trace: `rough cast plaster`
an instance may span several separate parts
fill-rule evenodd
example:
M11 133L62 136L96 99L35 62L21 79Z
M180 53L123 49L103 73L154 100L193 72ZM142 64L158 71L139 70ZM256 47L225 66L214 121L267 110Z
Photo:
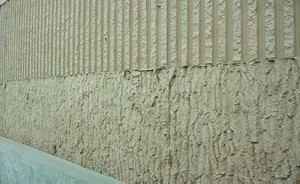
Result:
M270 62L251 63L239 65L222 65L180 69L165 69L156 71L109 73L17 82L9 82L1 85L1 135L26 144L100 172L130 183L141 182L186 183L184 182L209 183L219 182L224 183L300 183L300 124L300 111L299 107L300 89L299 60L289 60Z

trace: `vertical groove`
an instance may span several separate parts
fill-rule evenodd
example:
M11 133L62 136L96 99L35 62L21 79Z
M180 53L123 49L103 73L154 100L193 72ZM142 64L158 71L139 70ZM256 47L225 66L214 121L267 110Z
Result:
M76 11L72 9L72 5L72 0L69 0L68 3L69 8L68 11L68 17L69 15L68 20L69 20L68 23L68 37L67 41L68 39L67 50L67 70L66 74L70 76L71 74L71 36L72 32L71 25L71 20L74 20L74 17L72 15L72 10L75 12ZM72 22L73 23L72 25L76 24L74 23L76 22ZM73 8L75 8L74 6Z
M58 12L57 7L57 3L56 5L57 0L53 0L53 7L51 8L55 9L53 11L52 17L53 15L52 28L53 26L52 43L53 41L52 45L52 49L50 50L54 50L52 52L53 56L52 54L52 59L51 63L52 67L51 66L52 70L52 75L50 76L55 77L56 75L56 42L57 40L56 35L57 29L56 31L57 27L57 10Z
M1 49L2 54L1 55L2 67L1 71L2 81L5 82L5 67L4 69L5 65L5 37L6 39L5 30L5 16L4 12L5 8L3 6L2 11L4 13L0 14L2 15L1 18L1 33L2 37L0 39L2 42L3 43Z
M26 77L24 78L28 79L29 77L29 69L30 65L29 60L29 49L28 51L29 45L29 29L30 31L29 27L30 17L29 18L30 13L29 9L30 5L29 6L29 1L25 1L26 5L26 17L25 32L26 36L24 48L26 48L25 50L25 54L26 62L25 60L26 66Z
M19 47L20 43L20 13L19 14L20 10L20 3L16 1L15 3L16 5L15 4L16 9L15 7L16 17L16 25L17 23L16 28L17 29L16 32L15 43L16 59L17 64L16 69L16 80L17 80L21 79L19 78L20 72L20 51Z
M6 16L5 17L6 13L6 6L3 6L3 36L4 34L3 41L4 41L3 48L3 57L4 55L3 60L3 79L6 83L7 79L7 74L6 76L7 68L7 51L6 53L7 49L7 25L6 27L7 23Z
M51 9L51 24L50 22L51 30L51 42L50 53L50 57L51 57L49 61L50 63L50 77L53 77L53 73L54 57L54 33L55 31L54 26L55 28L54 23L55 8L54 4L55 0L52 0Z
M48 53L47 50L48 40L48 36L47 38L48 34L47 31L49 27L48 24L48 20L49 16L48 12L49 8L48 5L48 1L44 1L44 3L45 9L44 7L45 15L45 20L43 22L43 39L42 39L44 44L43 47L43 54L44 52L43 57L43 78L47 78L47 57Z
M107 12L107 66L106 71L110 71L111 65L110 67L111 59L111 44L110 46L111 42L111 1L108 1Z
M156 68L160 67L161 65L161 57L162 59L161 52L161 36L162 38L161 33L162 30L161 25L161 2L162 4L161 0L156 0L156 7L157 5L156 10Z
M167 21L166 19L167 23L167 66L170 67L171 65L171 0L167 0Z
M86 0L82 2L83 10L83 21L82 19L83 26L82 24L83 30L83 34L81 35L82 37L83 46L82 63L82 73L85 74L86 74L86 50L88 42L87 44L86 40L86 36L88 38L86 35L87 33L86 29L87 29L86 27L88 22L87 19L88 18L87 11L87 6L91 0L87 1Z
M205 0L199 0L199 22L200 20L199 27L199 64L201 65L205 63L205 6Z
M82 0L79 0L78 5L79 3L78 8L78 20L77 18L78 23L78 27L77 32L78 30L77 41L78 39L76 47L77 53L77 70L76 74L80 74L80 69L81 55L80 51L81 41L81 7L82 9L81 4L82 6L81 1Z
M9 32L10 30L9 39L9 54L10 70L10 81L13 81L14 77L14 70L15 72L14 64L13 49L12 45L13 47L13 35L14 33L11 28L14 26L12 26L13 20L13 10L11 5L10 3L8 9L9 13L8 14L10 18L9 25Z
M89 3L89 47L88 49L89 51L88 54L89 52L88 57L88 73L90 74L92 70L92 0L90 0Z
M10 65L9 68L10 70L9 81L12 81L13 79L14 71L15 67L14 69L14 63L12 47L13 41L12 43L13 36L13 32L11 31L13 26L12 27L13 14L11 4L9 4L8 11L9 13L8 14L10 18L9 25L8 23L9 27L9 32L10 30L9 39L9 43L8 47L9 53L9 61Z
M176 67L181 67L182 63L181 58L182 50L181 52L182 43L181 39L182 35L181 26L181 2L182 4L181 0L176 0Z
M224 62L232 62L233 60L233 17L232 0L226 0L226 61Z
M95 44L94 53L94 73L97 73L98 71L98 13L99 13L98 9L98 5L99 5L98 1L95 1L95 37L94 41L95 39L94 46Z
M39 50L38 45L39 41L38 43L39 23L39 0L35 0L34 5L35 3L35 10L34 8L35 13L34 18L35 18L34 27L34 63L35 67L34 74L35 72L34 77L34 78L38 78L38 52Z
M43 78L43 67L44 63L43 56L44 55L43 51L44 43L45 39L43 39L44 29L45 31L45 26L43 26L43 25L45 21L45 15L44 11L45 13L44 5L45 1L41 0L40 1L40 8L39 6L40 11L40 15L39 17L40 21L39 38L39 51L40 49L39 57L38 62L39 60L39 78Z
M244 61L248 61L249 59L249 42L248 19L248 1L242 0L241 1L241 30L241 60Z
M66 43L68 39L70 38L66 39L67 32L68 30L66 28L70 20L70 16L69 18L68 15L67 8L68 0L64 0L63 3L63 16L62 16L64 20L64 24L62 26L63 29L61 30L63 31L62 42L61 48L63 53L62 58L63 59L61 59L63 63L62 64L62 70L61 74L62 76L66 76L67 72L66 73L67 59L66 60L67 53L66 53L68 50L67 43Z
M5 45L4 40L4 21L3 14L0 14L0 27L1 25L0 31L1 29L0 35L1 33L0 38L0 40L2 44L2 46L0 48L0 56L1 68L0 72L1 70L0 76L1 74L1 83L5 82L4 81L4 43Z
M63 61L61 56L62 50L61 46L62 46L63 39L62 38L62 24L65 17L64 16L62 12L63 12L63 2L65 1L58 1L57 4L58 12L57 19L58 31L58 35L56 35L56 39L58 43L55 44L59 44L55 47L57 48L56 51L57 70L57 76L61 76L62 72L62 66L61 66Z
M24 7L25 3L23 1L21 4L20 2L21 8L21 17L20 15L21 19L21 33L20 31L21 35L21 61L22 65L21 70L21 78L22 80L26 77L24 77L25 71L25 65L24 61L25 63L24 52L24 41L25 35L24 31L25 21L25 11Z
M133 63L133 31L134 27L133 20L133 0L129 0L129 69L132 69Z
M59 28L60 30L60 22L61 18L59 17L60 13L61 6L59 4L59 0L53 0L55 1L55 5L54 7L56 11L55 12L55 20L54 25L55 29L54 34L54 77L59 76L59 57L58 59L59 53L59 48L60 36L59 38L60 33Z
M122 36L121 51L121 70L124 70L125 60L125 34L126 36L125 31L125 24L126 26L125 21L125 1L122 1Z
M22 58L22 32L21 34L22 26L22 2L18 1L20 2L16 2L18 3L18 26L19 24L18 29L18 47L19 51L18 56L19 65L18 68L19 68L18 70L19 72L18 76L18 80L21 80L22 78L22 65L23 67Z
M3 22L3 18L1 13L0 15L0 41L2 44L2 46L0 48L0 78L1 80L0 81L2 85L3 81L3 65L4 59L3 52L4 54L3 50L4 48L3 44L4 46L4 40L3 42L4 37L3 30L4 27Z
M42 60L40 59L41 53L41 37L42 29L41 25L42 21L42 14L41 10L42 6L41 7L42 1L40 0L38 0L38 15L37 19L38 23L37 21L38 26L37 31L37 60L36 58L37 62L37 78L41 78L40 77L41 68L40 70L41 65L40 61Z
M34 74L33 72L33 78L37 78L37 58L38 50L37 45L38 41L37 39L38 23L38 3L36 3L36 1L33 2L34 6L34 11L33 9L34 13L33 32L33 61L34 71L33 69Z
M187 0L187 60L186 62L188 66L191 66L191 63L193 63L193 4L192 0Z
M45 31L44 35L46 43L45 47L44 48L44 64L45 62L44 71L44 78L48 78L49 76L49 68L50 70L49 63L49 57L50 39L49 35L50 37L50 14L51 6L50 1L45 1L45 8L47 13L46 14Z
M9 27L9 32L10 32L9 36L9 40L8 44L9 43L8 47L9 49L8 48L9 54L9 64L10 62L9 69L10 70L9 77L9 81L13 81L14 73L15 68L14 67L13 51L12 48L13 41L12 43L13 35L14 34L11 28L13 27L12 25L13 21L12 23L13 17L13 13L12 9L11 4L7 4L9 5L8 10L8 14L10 18L9 25L8 23Z
M6 38L7 40L6 33L7 28L6 25L6 16L5 18L6 12L6 6L3 6L3 11L2 9L3 13L3 42L4 40L3 49L3 57L4 55L3 60L3 79L6 83L6 63L8 63L4 61L7 61L6 58L7 57L6 54Z
M18 68L19 64L18 59L18 55L19 51L17 49L17 42L19 42L19 33L18 35L19 29L19 24L17 11L18 9L18 3L15 2L15 5L13 7L14 11L14 15L15 29L16 29L15 32L13 44L13 48L15 64L15 68L14 79L16 82L18 79Z
M114 11L114 61L113 59L114 65L114 71L115 71L119 70L117 69L118 57L118 4L119 0L115 0L114 3L115 1L114 6L115 4Z
M14 62L12 55L12 34L11 29L12 27L11 22L13 17L12 16L12 11L11 4L8 4L8 15L10 18L8 19L9 21L7 25L9 29L8 31L11 32L8 35L8 50L7 50L9 54L8 53L9 59L8 57L9 67L8 65L9 73L8 80L11 81L13 80L13 74L14 70L13 66Z
M147 68L150 68L151 64L151 16L152 18L151 11L151 0L147 0L146 7L147 19L146 17L147 25L146 31L147 39L147 54L146 61L147 59L146 64Z
M19 2L20 4L20 9L21 7L20 11L22 12L20 16L20 40L21 38L20 46L21 44L20 53L21 67L20 79L24 80L25 69L24 52L25 54L24 49L24 41L25 35L24 31L25 19L25 14L24 9L25 3L23 2Z
M142 1L138 0L138 44L137 48L138 52L137 55L138 53L138 60L137 65L138 69L140 69L142 64L142 20L143 22L142 17Z
M4 14L0 14L0 41L2 44L2 46L0 48L0 81L2 85L3 81L3 63L4 59L3 55L4 43L3 39L4 39L3 29L4 27L3 23L3 19L2 15Z
M6 61L7 56L6 53L7 44L6 29L7 31L6 22L6 16L5 18L6 12L6 6L3 6L3 22L2 20L3 24L2 22L3 28L2 26L3 30L3 44L4 42L3 47L3 81L7 82L6 81L6 67L7 61L6 63L7 59Z
M11 42L11 34L8 34L8 33L10 30L10 25L9 21L7 21L7 22L6 26L8 27L7 32L7 49L8 47L7 52L8 54L6 55L8 56L7 59L8 63L7 61L7 69L8 69L7 73L8 81L12 80L11 79L11 70L12 72L11 65L12 65L11 62L11 48L10 50ZM6 11L7 17L9 16L10 18L11 16L11 11L10 13L11 9L9 5L11 4L8 4L7 9L7 13ZM7 18L7 20L8 20L10 19Z
M21 3L17 1L15 2L16 4L16 8L17 6L16 10L17 26L17 37L16 37L17 39L16 46L15 46L17 53L16 59L17 63L17 78L15 79L20 80L20 76L21 62L21 51L20 47L21 43L21 34L20 32L21 28L20 24L21 26L20 16L21 18Z
M29 29L30 33L29 31L30 36L29 43L30 47L29 45L29 58L30 68L29 79L35 78L34 77L34 60L33 56L34 56L33 48L34 42L33 36L34 32L33 34L34 26L34 8L35 6L32 0L31 0L30 5L30 15L29 19L30 25Z
M103 0L102 0L101 5L101 47L100 45L101 49L101 57L100 70L101 72L104 71L104 20L105 22L104 15L104 5L105 1Z
M29 41L28 39L29 45L29 50L28 54L29 53L28 57L29 61L29 79L33 78L33 60L32 56L33 56L32 50L33 40L33 20L32 22L33 18L33 9L32 0L29 5L29 11L30 13L28 22L30 22L29 27ZM30 20L32 21L29 21Z
M40 51L39 60L40 65L39 78L43 78L44 66L44 62L43 57L44 53L43 51L45 40L43 36L45 31L45 25L44 25L46 17L45 14L45 9L44 4L45 6L45 1L40 0L42 1L40 1L41 16L39 17L40 21L40 26L39 35L40 33L39 40L39 47Z
M295 0L293 1L294 13L294 54L297 58L298 57L300 56L300 2L299 0Z
M4 79L4 75L3 77L4 71L3 67L4 65L4 43L5 45L4 40L4 26L3 22L4 18L3 19L3 14L4 13L0 14L0 41L2 44L2 46L0 48L0 73L1 83L3 83Z
M274 19L275 25L274 30L275 28L275 58L280 59L284 57L284 35L283 18L284 20L283 13L283 1L281 0L276 0L274 1L275 5L275 15Z
M266 32L265 34L265 0L257 0L257 59L260 60L264 60L266 55L266 51L265 36Z
M2 81L6 82L5 81L5 60L6 56L5 54L6 48L5 50L6 46L5 48L6 42L6 37L5 30L6 30L5 26L6 28L5 23L5 16L4 12L5 14L4 8L2 9L3 13L2 15L1 22L2 38L0 38L3 43L1 49L2 47L2 54L1 58L2 62L2 74L1 72L2 77Z
M16 5L14 5L12 4L11 8L12 14L11 16L13 20L12 20L14 24L14 26L12 26L16 29L13 32L13 34L11 38L12 43L11 48L12 52L13 66L13 71L14 69L12 81L16 80L17 78L17 58L16 60L17 52L16 48L17 34L17 23L16 16L17 18L16 9Z
M219 58L218 53L218 21L218 0L213 0L215 1L212 1L212 33L212 64L213 64L217 63Z
M18 59L18 55L19 51L17 49L17 42L19 42L19 34L18 36L19 29L18 14L17 15L18 7L18 3L15 2L14 7L13 5L14 13L14 17L15 27L14 25L15 29L16 29L13 38L14 36L13 44L13 48L15 64L15 70L14 79L15 81L18 80L18 66L19 64Z
M25 50L26 38L26 26L25 28L26 24L26 2L22 2L22 11L21 9L22 13L22 45L21 43L22 51L22 58L21 56L22 62L22 66L23 64L22 71L22 78L23 80L27 77L25 76L26 74L26 59L25 54L26 54Z
M76 9L77 9L76 4L77 0L73 0L74 4L72 5L74 5L72 11L73 9L73 17L72 15L73 21L73 27L72 25L73 31L73 37L72 41L73 40L72 48L73 53L72 54L73 56L71 62L72 60L72 73L74 76L77 72L76 71L76 58L77 60L76 53L76 36L77 38L76 33L76 16L77 18L76 13L77 12Z
M40 21L40 8L39 4L40 6L39 0L36 0L35 3L36 4L35 7L36 7L35 12L35 78L38 78L39 66L39 59L38 61L39 55L39 49L40 51L39 44L39 39L40 25L39 27Z
M2 35L0 39L2 43L1 50L1 74L2 82L6 81L5 80L5 67L4 69L5 65L5 37L6 39L5 30L5 19L4 8L2 9L3 13L1 15L1 35Z
M13 64L14 66L13 71L14 69L13 76L13 81L17 80L17 60L16 58L17 54L16 49L17 33L17 29L18 31L17 26L18 26L17 23L17 17L16 10L17 6L15 5L14 5L11 7L12 11L12 16L11 16L13 20L14 26L13 26L15 29L12 36L12 48L11 46L12 54Z
M5 55L6 55L5 61L6 59L5 69L6 77L6 81L9 81L9 48L8 50L9 46L9 36L8 32L9 30L8 26L9 26L8 22L9 24L8 20L8 16L5 16L5 29L6 27L5 36L6 41L5 45L6 49L5 51L6 51ZM9 14L8 13L8 6L9 5L5 6L5 15Z
M9 82L11 79L11 59L10 61L11 55L10 45L11 43L11 34L9 34L10 28L10 21L8 17L9 16L11 16L9 3L6 7L6 13L8 16L6 18L7 36L6 34L7 38L7 51L6 49L7 55L7 59L6 57L7 63L7 81Z

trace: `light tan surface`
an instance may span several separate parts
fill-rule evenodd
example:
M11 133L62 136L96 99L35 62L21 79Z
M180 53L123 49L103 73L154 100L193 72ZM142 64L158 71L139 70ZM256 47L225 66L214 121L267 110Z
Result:
M19 141L100 172L131 183L149 182L178 183L194 182L199 183L271 183L300 183L300 131L299 86L300 82L299 69L299 51L299 23L296 19L299 12L298 0L275 1L271 0L221 0L217 1L205 0L182 1L168 0L147 1L69 0L12 0L0 8L0 66L1 70L0 97L0 135Z
M272 62L250 63L246 65L225 65L183 69L165 69L157 71L139 72L126 72L119 74L107 73L63 78L36 80L24 82L7 82L3 93L3 85L1 96L1 128L0 134L100 172L130 183L141 182L186 183L184 182L211 183L217 182L226 183L270 183L300 183L300 177L300 91L299 87L300 81L299 60L284 60Z
M175 67L201 65L208 63L219 63L246 62L257 59L262 60L266 58L286 58L299 56L299 23L296 19L300 10L298 0L229 0L190 0L186 1L176 0L147 0L142 1L134 0L121 1L117 0L53 0L49 1L41 0L12 0L0 7L0 37L1 41L0 56L1 81L12 81L33 78L45 78L74 75L85 73L98 73L102 71L124 71L124 69L141 69L158 68L164 66Z

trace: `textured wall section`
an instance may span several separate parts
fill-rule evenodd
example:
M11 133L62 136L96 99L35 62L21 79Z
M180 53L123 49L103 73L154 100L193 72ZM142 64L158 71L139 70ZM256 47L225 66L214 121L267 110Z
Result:
M59 76L66 76L108 71L119 71L167 67L197 66L210 63L219 63L246 62L257 59L262 61L267 58L278 59L299 56L299 24L297 20L299 9L298 0L199 0L178 1L172 0L149 0L145 1L133 0L122 1L118 0L54 0L50 1L36 0L12 0L0 7L0 38L1 44L0 53L1 81L12 81L36 78L47 78Z
M130 183L140 182L187 183L185 182L208 183L220 182L225 183L300 183L300 128L299 124L300 118L300 89L299 60L278 60L271 62L250 63L239 65L223 65L181 69L165 69L154 71L135 72L126 71L120 74L108 73L32 81L9 82L1 85L1 135L29 145L92 169Z
M100 172L128 182L197 183L269 183L300 183L300 131L299 86L300 82L299 69L299 0L190 0L186 1L174 0L123 0L54 0L50 1L38 0L12 0L0 7L0 134Z

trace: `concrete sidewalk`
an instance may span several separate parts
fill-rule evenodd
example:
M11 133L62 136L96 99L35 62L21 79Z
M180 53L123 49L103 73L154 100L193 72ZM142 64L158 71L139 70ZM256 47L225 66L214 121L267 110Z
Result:
M125 183L115 179L111 177L108 177L90 170L84 168L80 166L38 150L13 141L0 136L0 184L118 184Z

